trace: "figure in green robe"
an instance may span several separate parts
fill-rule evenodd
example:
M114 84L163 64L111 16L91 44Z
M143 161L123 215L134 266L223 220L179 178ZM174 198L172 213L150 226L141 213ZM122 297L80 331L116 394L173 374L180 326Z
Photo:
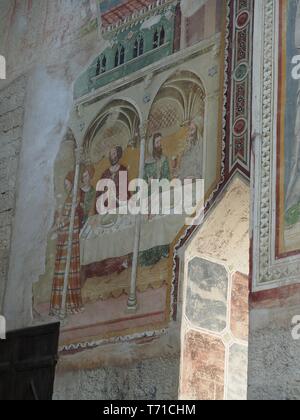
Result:
M162 135L158 133L154 135L150 145L152 150L150 152L152 156L145 164L144 174L144 178L150 187L152 178L160 181L164 179L171 181L171 173L168 158L163 155L162 142ZM144 251L140 253L139 261L140 265L144 267L148 267L152 266L156 264L163 258L169 258L170 246L168 245L164 245L162 246L158 246L149 250ZM149 187L149 193L151 193L151 189Z

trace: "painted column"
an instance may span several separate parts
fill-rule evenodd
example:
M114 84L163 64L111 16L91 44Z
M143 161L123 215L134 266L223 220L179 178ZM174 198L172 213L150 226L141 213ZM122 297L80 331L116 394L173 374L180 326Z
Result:
M90 0L91 4L91 7L96 10L96 14L98 22L98 29L97 27L98 35L99 39L101 40L103 27L102 26L102 17L100 4L96 1L98 0Z
M62 300L60 316L61 320L65 318L67 313L66 306L69 277L71 262L72 254L72 250L73 234L77 202L79 183L80 171L80 167L82 156L82 148L77 148L75 151L76 163L74 179L73 196L71 213L70 220L70 224L68 238L68 242L67 257L65 273L64 278L64 284L62 296Z
M180 45L180 49L183 50L186 48L187 44L187 19L182 12L181 17L181 30Z
M137 286L136 288L137 280L138 258L139 254L141 229L142 221L142 215L140 214L136 216L135 234L134 243L133 257L131 279L130 290L127 307L127 310L131 312L136 312L138 304L137 299ZM146 146L146 137L148 120L145 124L141 124L140 129L140 157L139 176L139 180L144 178L145 150Z

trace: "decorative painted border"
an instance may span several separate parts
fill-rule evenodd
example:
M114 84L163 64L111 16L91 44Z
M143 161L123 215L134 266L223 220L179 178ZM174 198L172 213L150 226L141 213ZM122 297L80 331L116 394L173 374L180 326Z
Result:
M166 334L167 329L161 329L161 330L138 333L132 335L122 336L118 336L111 338L84 342L64 345L59 348L59 352L61 355L68 354L76 353L82 351L93 349L102 345L108 344L112 344L125 343L139 339L146 338L158 338Z
M280 259L276 257L277 207L276 197L277 133L277 100L278 78L278 51L279 39L278 35L279 15L279 2L275 0L257 0L255 4L254 53L254 59L256 64L253 76L253 97L255 101L253 105L253 131L255 139L253 150L253 188L254 192L253 227L252 282L252 291L257 292L280 287L292 284L299 283L300 271L300 256Z
M224 44L225 52L224 80L223 115L222 165L221 172L221 177L219 183L207 201L205 211L206 217L212 208L221 192L224 190L232 178L238 172L249 180L251 161L250 155L251 141L251 116L252 94L252 46L253 24L253 0L227 0L226 27ZM174 275L173 282L173 319L177 320L177 300L179 285L180 258L179 254L182 247L186 246L198 229L198 226L192 226L185 231L176 245L174 254L173 271ZM234 133L234 128L242 118L245 123L244 128L241 133ZM242 77L238 77L241 65L245 66L246 70ZM240 146L245 151L242 160L240 154ZM244 39L242 43L237 42L240 38ZM244 91L244 96L240 94ZM240 145L236 149L235 145Z
M250 172L251 115L251 84L252 62L252 28L253 2L248 0L236 0L234 3L233 19L234 19L233 27L234 31L232 58L232 73L230 125L230 141L229 166L229 173L238 168L248 176Z
M145 3L140 3L136 4L137 10L130 15L128 15L128 9L125 5L129 2L123 2L117 7L107 11L101 15L105 18L109 15L115 15L116 19L114 23L103 25L101 29L103 35L107 34L116 33L123 31L135 25L136 24L141 23L151 16L164 12L176 1L172 0L153 0ZM128 17L124 14L124 18L122 14L124 7L127 12ZM116 14L114 10L118 9ZM101 12L101 5L100 8L100 14Z

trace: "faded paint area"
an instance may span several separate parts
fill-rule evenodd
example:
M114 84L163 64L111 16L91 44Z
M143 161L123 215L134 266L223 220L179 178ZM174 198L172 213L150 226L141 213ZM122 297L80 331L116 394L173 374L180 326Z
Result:
M181 398L188 400L222 400L224 395L224 377L225 355L225 348L221 340L195 331L191 331L186 334L184 353L185 366L184 373L182 377L182 381Z
M123 399L176 400L178 396L179 372L180 356L179 351L180 345L178 333L180 327L178 323L173 323L170 327L169 332L158 336L142 338L126 342L109 343L93 349L72 354L61 355L58 365L56 377L54 398L59 400L70 399L101 399L106 400Z
M207 394L209 399L242 400L247 400L248 342L248 315L249 311L248 306L248 278L237 273L231 277L225 276L228 283L228 287L231 293L225 301L225 313L228 312L228 316L220 325L220 311L214 309L214 302L208 307L203 306L194 307L193 302L200 302L203 298L203 290L194 288L189 290L186 297L186 318L183 322L183 340L185 348L182 355L181 362L181 381L180 396L183 398L191 398L196 395L198 399L198 392L203 388L203 377L206 377L206 373L207 367L203 364L194 367L197 371L197 376L194 372L192 379L188 377L186 372L189 368L189 362L197 363L197 359L202 360L203 356L200 349L197 349L197 344L192 345L186 342L189 334L197 334L201 332L208 340L220 340L226 351L226 357L217 360L223 370L222 380L224 384L223 389L223 394L216 393L215 384L212 377L207 386L211 393ZM239 289L239 298L242 303L237 308L236 303L237 296L236 285L237 278L241 286ZM210 278L213 285L220 277L216 276L215 279ZM206 267L209 263L203 260L201 266ZM212 389L215 393L215 397L213 397ZM206 396L205 392L201 397ZM223 328L217 328L221 325ZM189 280L188 285L192 282Z
M247 184L237 177L231 183L222 196L221 202L215 204L206 221L199 231L194 240L191 244L189 250L191 254L194 252L205 255L223 262L228 267L230 271L237 271L243 273L248 274L249 270L249 223L250 201L250 190Z
M249 280L248 276L243 275L239 273L235 273L232 277L231 307L231 330L234 336L239 339L247 341L249 333Z
M247 385L248 353L249 280L247 274L241 274L238 270L245 269L248 273L249 249L249 187L237 176L228 186L186 250L186 256L190 260L186 265L185 273L183 305L182 344L180 388L180 398L188 398L220 400L247 400ZM210 352L212 359L205 352L203 348Z
M75 2L43 1L36 1L34 8L29 1L20 2L14 1L5 3L5 17L1 26L0 39L0 51L7 59L8 79L0 87L5 86L14 80L17 75L27 73L25 112L23 129L22 148L20 155L17 187L18 193L15 208L15 223L11 238L10 267L4 307L4 311L10 328L18 328L32 324L32 285L45 270L45 260L47 237L47 231L51 226L55 207L54 188L54 165L66 127L73 101L72 88L74 81L101 47L101 42L95 29L83 35L81 30L90 19L93 10L87 0Z
M93 0L64 1L54 0L35 0L33 5L31 0L20 1L16 0L3 0L1 4L0 54L5 55L7 62L9 79L13 80L19 73L24 73L36 65L51 65L51 71L60 71L69 77L77 77L81 70L78 64L84 67L92 56L97 38L97 31L91 27L91 32L86 30L86 26L97 16ZM90 39L88 43L83 35L87 33ZM98 48L101 47L98 38Z
M248 351L247 347L237 344L233 344L230 348L229 360L228 369L228 388L227 399L235 401L238 400L247 400L247 388L245 385L248 379L247 372L248 374Z
M195 257L189 264L187 300L187 308L186 313L189 320L196 326L213 332L217 332L221 333L226 327L228 282L228 274L225 268L219 265Z
M181 3L181 10L184 17L190 17L198 11L201 7L207 3L207 0L183 0Z
M5 89L1 91L0 108L0 135L1 139L0 158L0 256L0 313L2 313L2 308L8 272L13 224L15 213L15 207L19 160L23 140L24 110L24 106L26 89L26 77L20 77L15 83L8 85Z

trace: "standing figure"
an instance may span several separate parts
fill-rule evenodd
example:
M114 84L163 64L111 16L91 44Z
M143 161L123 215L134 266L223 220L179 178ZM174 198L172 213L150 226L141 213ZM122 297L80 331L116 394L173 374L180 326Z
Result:
M110 180L115 183L116 191L116 203L118 209L120 203L128 201L130 197L128 191L128 168L120 163L123 156L123 150L121 146L114 146L110 151L109 155L110 167L104 171L100 179L103 180ZM132 262L132 255L126 255L128 256L111 258L100 262L90 264L86 266L82 267L82 275L84 279L107 276L117 273L118 275L128 268L129 268ZM127 184L126 191L121 191L120 178L121 176L125 176L127 173ZM96 196L96 203L103 193L97 191ZM108 203L104 203L106 207ZM95 210L97 212L96 207Z
M184 152L181 158L178 171L177 171L176 175L182 182L186 179L202 179L203 175L203 146L202 129L203 127L201 118L199 117L191 121L189 125L187 144Z
M162 137L161 133L156 133L153 137L150 143L149 148L149 152L151 156L145 163L145 170L144 175L146 182L150 183L152 179L157 179L159 180L166 179L170 181L171 175L169 163L168 158L163 154L162 143Z
M53 280L52 293L50 307L50 316L60 316L62 309L62 298L64 286L64 279L65 275L68 250L68 242L72 207L74 178L74 173L70 171L65 180L65 188L67 193L67 197L64 205L62 211L56 214L55 221L55 229L58 235L56 248L55 271ZM79 237L83 216L82 208L80 204L80 199L78 199L75 215L74 227L71 246L72 250L66 302L66 312L69 314L74 314L82 312L83 308L81 289L80 250Z
M294 149L291 156L291 171L289 175L289 180L286 197L286 206L287 210L286 215L286 221L289 226L293 225L300 221L300 82L297 90L296 118L294 136ZM298 0L297 3L296 24L295 27L295 46L298 51L298 54L300 54L300 0Z
M95 210L95 205L96 191L92 184L92 180L95 173L95 169L91 166L87 166L84 170L82 174L82 181L80 193L81 197L80 200L82 204L83 210L83 226L85 225L89 217L95 214L94 208Z
M144 177L149 186L149 193L151 190L151 182L153 179L161 181L165 179L166 180L171 181L171 174L169 162L167 157L163 155L162 141L162 137L161 133L156 133L153 137L150 143L149 152L151 156L145 163ZM150 267L156 264L163 258L168 258L170 249L169 245L162 245L149 250L144 251L140 253L139 262L142 267Z
M110 151L109 155L110 167L106 170L105 170L100 179L103 180L110 180L114 182L116 189L116 201L117 209L119 206L120 202L127 202L130 197L128 191L128 169L123 165L120 162L123 156L123 150L121 146L114 146ZM127 173L127 180L126 187L127 185L126 191L121 191L120 184L121 176L125 176ZM96 202L103 193L97 192L96 197Z

